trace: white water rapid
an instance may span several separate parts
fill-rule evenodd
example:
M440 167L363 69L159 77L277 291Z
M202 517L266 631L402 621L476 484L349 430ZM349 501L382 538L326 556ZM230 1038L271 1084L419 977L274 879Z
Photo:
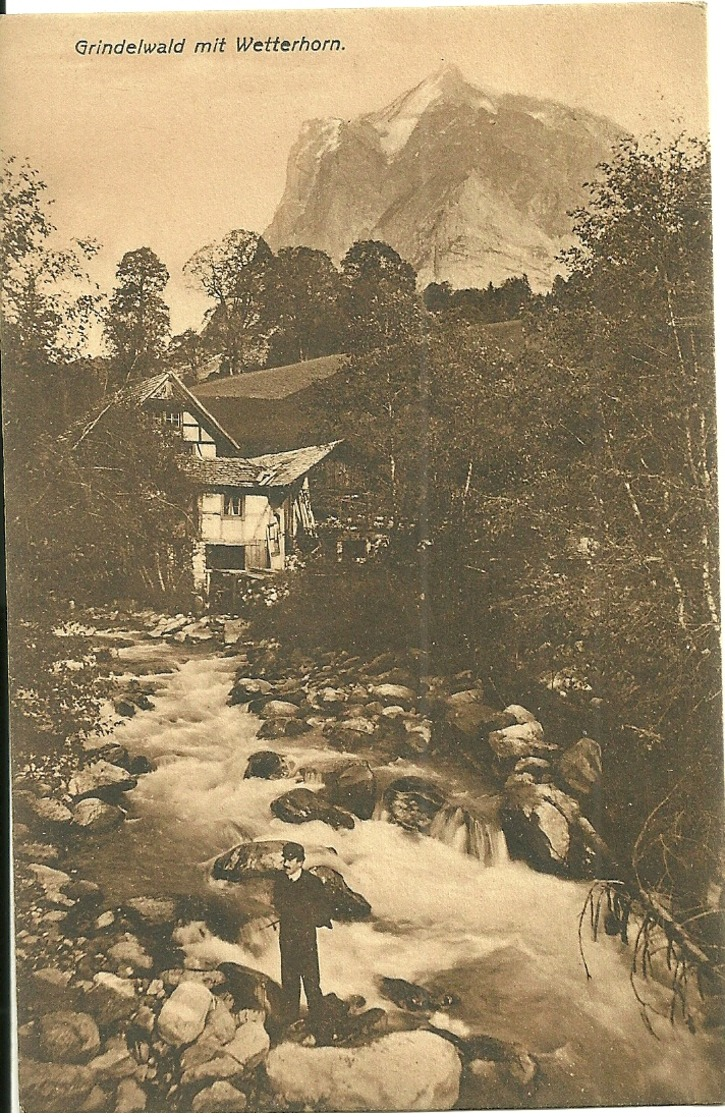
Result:
M460 1005L434 1017L434 1024L462 1034L484 1033L521 1044L539 1058L545 1078L532 1103L538 1106L692 1103L719 1100L720 1082L716 1053L707 1036L661 1020L656 1023L657 1039L646 1030L630 985L631 952L616 940L584 941L592 980L588 982L579 956L577 925L587 886L549 877L507 860L501 837L468 819L455 807L437 822L437 839L408 833L384 820L358 821L352 831L335 831L321 821L292 826L271 816L270 801L296 785L295 780L242 779L249 755L263 747L278 748L301 768L318 769L331 757L320 740L266 744L255 737L260 721L241 708L226 705L235 667L235 659L196 654L171 675L160 675L154 709L136 715L116 730L113 737L131 751L144 753L159 765L128 795L130 814L122 829L80 851L80 868L102 885L110 905L135 895L218 896L219 902L248 916L249 897L240 886L209 881L208 860L243 840L295 838L307 847L311 861L330 863L372 906L372 919L319 932L323 992L359 995L393 1013L377 984L382 976L402 978L460 996ZM192 925L185 946L195 958L241 961L280 979L275 932L264 928L267 915L262 896L256 915L232 943ZM131 666L135 649L125 649Z

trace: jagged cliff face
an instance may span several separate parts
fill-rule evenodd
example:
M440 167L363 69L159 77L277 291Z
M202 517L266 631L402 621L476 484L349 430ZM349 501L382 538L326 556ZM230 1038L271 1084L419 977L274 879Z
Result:
M571 221L566 212L586 201L583 183L594 176L596 165L607 157L619 133L614 123L579 110L520 96L487 93L468 84L454 67L446 67L382 110L348 122L336 119L307 121L290 154L284 196L265 237L275 250L284 245L305 245L326 251L338 262L356 239L375 239L387 242L417 269L420 283L449 281L454 287L478 287L526 272L535 291L547 289L558 269L554 257L570 240Z

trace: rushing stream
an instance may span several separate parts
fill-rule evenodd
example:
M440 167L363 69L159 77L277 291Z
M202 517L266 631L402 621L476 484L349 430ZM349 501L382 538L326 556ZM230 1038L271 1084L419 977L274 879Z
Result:
M158 764L129 795L130 815L121 830L88 844L78 855L81 869L102 885L110 904L138 895L218 896L220 908L252 918L231 943L192 924L185 947L195 958L240 961L279 978L279 959L263 891L209 881L208 861L242 840L293 838L305 844L311 861L331 864L372 904L372 918L365 923L339 924L319 934L323 991L345 996L359 994L394 1014L378 987L380 976L399 977L459 995L461 1004L433 1022L458 1033L484 1033L517 1042L538 1056L546 1079L534 1097L536 1106L686 1103L718 1101L721 1086L714 1043L704 1035L658 1020L654 1037L646 1029L630 985L630 952L617 941L584 942L592 980L588 982L580 959L577 926L587 886L546 876L508 860L501 835L474 823L456 806L438 823L435 838L411 834L377 816L340 832L319 821L292 827L271 816L270 801L296 785L296 780L243 779L248 756L265 745L255 737L260 720L239 707L226 705L236 662L232 659L196 653L171 674L159 675L154 709L140 713L117 729L113 737L132 751L144 753ZM321 738L281 743L280 751L312 773L331 757ZM132 671L134 653L148 655L149 645L123 650Z

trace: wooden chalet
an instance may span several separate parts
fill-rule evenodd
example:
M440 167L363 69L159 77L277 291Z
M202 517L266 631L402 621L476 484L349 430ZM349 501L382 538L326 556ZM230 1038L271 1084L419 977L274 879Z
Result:
M316 535L315 520L310 500L309 473L331 453L337 442L245 458L236 439L226 431L212 413L171 370L129 388L124 394L125 401L138 405L177 433L186 458L185 467L197 490L197 533L193 555L194 588L208 600L233 604L242 578L283 570L297 539Z

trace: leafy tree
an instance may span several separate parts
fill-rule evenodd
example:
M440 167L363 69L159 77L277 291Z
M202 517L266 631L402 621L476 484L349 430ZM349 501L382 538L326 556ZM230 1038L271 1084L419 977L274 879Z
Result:
M421 479L425 480L426 426L425 400L427 387L421 377L426 364L419 361L420 348L411 340L406 344L378 349L352 358L333 379L313 387L309 407L327 427L329 438L344 438L367 464L370 485L375 493L380 512L397 528L416 519Z
M136 410L117 404L82 417L60 438L47 438L38 445L33 467L21 489L9 485L7 555L10 615L10 653L9 676L12 723L17 754L61 749L66 738L74 740L96 726L105 687L102 669L73 635L73 619L76 609L120 599L151 602L182 600L188 595L189 539L193 530L190 493L172 433L158 428Z
M213 302L206 328L206 335L219 347L229 363L230 373L235 374L258 362L271 330L267 293L270 280L271 250L260 234L246 230L233 230L217 242L210 243L197 251L184 265L184 273L190 285L206 294Z
M123 414L118 401L102 400L94 363L79 358L84 336L93 323L96 295L84 285L81 244L78 249L56 249L46 188L37 172L11 158L3 170L2 286L3 372L9 636L9 686L14 752L54 748L96 726L105 687L98 665L91 663L65 626L76 605L111 600L120 593L149 598L180 583L180 562L188 519L188 491L162 431L149 431L139 414Z
M105 316L104 336L112 357L116 387L125 384L132 378L141 378L148 373L165 351L168 344L170 315L168 306L161 297L169 279L168 270L151 249L143 247L124 254L116 272L118 283L111 296Z
M93 379L80 359L86 339L97 321L100 296L85 272L85 262L96 253L98 245L88 240L77 240L68 245L61 242L49 217L50 206L46 185L36 171L13 156L3 159L0 175L0 321L2 326L4 370L3 397L6 477L10 478L15 468L22 475L27 459L33 455L36 435L43 429L61 429L67 412L68 392L88 395Z
M344 288L343 305L348 323L348 351L356 353L363 353L402 341L417 329L420 310L420 306L416 291L416 274L412 266L401 258L397 252L385 243L374 241L357 241L347 252L341 265Z
M281 248L274 259L273 279L269 295L276 323L269 363L283 364L338 352L340 347L342 331L340 308L341 284L339 273L329 257L324 252L304 247Z
M183 377L187 378L192 383L197 380L201 369L213 355L213 347L207 339L192 329L188 329L181 334L172 337L167 352L167 363Z
M448 280L440 283L436 282L432 282L423 290L423 303L426 309L432 312L436 312L448 309L450 305L450 301L452 293L452 287Z

